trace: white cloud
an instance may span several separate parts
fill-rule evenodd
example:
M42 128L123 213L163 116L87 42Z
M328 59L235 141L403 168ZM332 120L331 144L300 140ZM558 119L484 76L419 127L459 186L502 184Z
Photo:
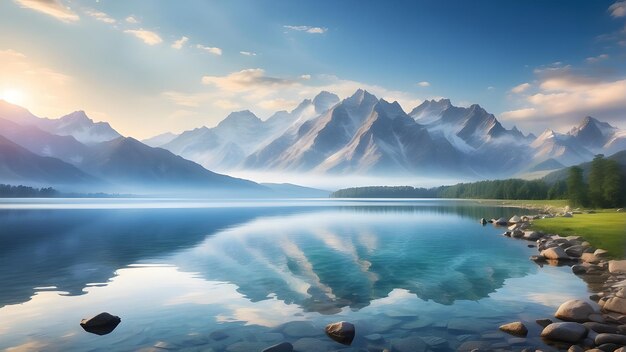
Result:
M258 68L253 69L247 69L232 73L225 76L202 76L202 84L214 85L223 90L231 92L238 92L247 91L261 87L293 85L297 81L292 80L268 76L265 75L265 70Z
M240 105L228 99L217 99L213 101L213 105L224 110L232 110L239 109Z
M309 74L303 74L305 75L301 75L300 78L304 80L309 80L311 79L311 75Z
M196 47L197 48L207 52L214 55L221 56L222 54L222 49L217 47L210 47L199 44L197 44Z
M284 25L283 27L286 29L294 31L299 31L308 33L313 34L324 34L329 29L320 27L305 26L302 26Z
M134 24L138 24L139 22L139 20L135 17L131 15L131 16L126 17L125 20L128 23Z
M174 42L171 46L173 48L178 50L180 49L188 42L189 38L185 36L182 36L182 37Z
M162 42L162 38L156 33L152 31L141 29L137 30L125 30L124 33L127 33L132 35L140 39L145 43L149 45L154 45L159 44Z
M625 17L626 15L626 1L618 1L616 2L610 6L608 10L610 11L612 17L616 18L621 17Z
M590 57L586 58L586 62L591 63L597 63L597 62L605 60L609 58L609 55L606 54L602 54L594 57Z
M501 114L501 117L504 119L514 120L519 119L525 119L536 115L536 109L534 108L524 108L522 109L507 111Z
M429 87L431 85L430 82L426 81L420 81L422 82L418 82L417 85L421 87Z
M240 51L240 54L246 56L255 56L258 55L254 52L244 51Z
M85 13L99 21L109 24L113 24L116 23L116 20L112 18L107 14L103 12L89 9L90 10L85 10Z
M528 83L523 83L519 85L512 88L511 91L513 93L518 94L522 93L531 87L532 86Z
M51 16L55 18L64 22L68 22L77 21L80 19L78 15L68 7L63 4L60 0L13 0L22 7L32 9Z
M496 88L492 86L488 86L487 89L487 90L491 91L495 89Z

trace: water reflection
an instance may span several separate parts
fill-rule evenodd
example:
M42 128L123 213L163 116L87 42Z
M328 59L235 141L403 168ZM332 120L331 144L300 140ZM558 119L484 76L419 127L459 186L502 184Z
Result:
M134 350L139 346L151 346L160 339L175 340L181 345L189 343L208 345L217 351L244 340L262 347L285 339L293 342L299 338L281 331L282 324L296 320L312 321L318 328L331 321L343 319L357 322L360 330L389 334L384 338L401 337L431 321L433 329L441 329L433 317L444 316L449 320L475 315L497 328L500 316L542 306L550 295L551 286L531 297L520 285L513 289L506 282L521 282L537 274L537 267L527 259L531 251L524 244L498 235L503 230L478 224L476 218L508 216L520 210L477 206L467 203L427 201L369 202L345 201L313 204L309 202L266 206L246 204L221 208L214 205L147 209L72 209L0 210L0 313L5 323L0 323L0 348L21 345L27 349L64 350L78 349L91 350ZM122 323L108 336L90 336L79 327L78 321L106 310L122 317ZM206 338L223 324L231 330L244 329L237 337L218 342ZM550 269L556 274L550 281L563 285L559 268ZM529 306L511 301L520 298L536 302ZM355 341L355 349L366 346L360 334Z

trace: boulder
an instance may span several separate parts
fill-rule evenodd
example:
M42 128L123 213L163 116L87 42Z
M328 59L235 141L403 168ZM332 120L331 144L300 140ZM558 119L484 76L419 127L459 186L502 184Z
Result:
M542 234L538 232L534 231L524 231L524 233L523 238L530 241L534 241L539 240L542 236Z
M621 273L626 273L626 260L612 260L610 261L609 262L609 272L614 274Z
M515 224L522 221L522 220L518 215L514 215L514 216L510 218L508 222L511 223Z
M612 344L625 345L626 345L626 336L617 334L601 333L596 336L595 341L596 345L600 345L612 343Z
M483 218L481 218L480 221L481 225L485 225L487 224L487 220Z
M563 217L568 218L574 217L572 216L574 215L570 212L567 212L563 214Z
M571 352L584 352L585 350L581 346L575 345L573 345L566 351Z
M524 235L524 231L518 230L516 230L512 232L512 237L515 238L522 238Z
M601 259L597 257L591 252L584 252L583 254L582 252L581 258L584 262L591 263L598 263L600 260Z
M581 300L569 300L560 305L555 314L556 319L557 318L565 321L584 322L588 321L589 315L595 313L595 311L591 304Z
M547 259L560 260L564 260L569 259L569 257L562 248L558 247L552 247L554 248L550 248L543 250L540 254L540 255Z
M528 330L525 325L521 322L513 322L500 326L499 328L500 330L516 336L527 336L528 332Z
M571 268L573 273L577 275L585 274L587 272L587 268L585 266L578 264L571 266Z
M495 224L501 226L507 226L508 224L508 222L506 218L502 217L492 222Z
M112 315L106 312L103 312L91 318L87 319L82 319L80 323L81 327L86 331L95 334L100 335L104 335L108 334L114 330L121 321L120 317Z
M261 351L263 352L292 352L293 350L293 346L291 343L287 342L282 342L282 343L271 346L266 348Z
M327 325L325 329L326 334L332 339L342 344L346 345L350 345L354 339L355 333L355 326L348 322L342 321L340 322L332 323Z
M587 328L583 325L578 323L572 322L562 322L560 323L555 323L551 324L544 328L541 333L541 337L547 338L547 339L574 343L584 339L587 334Z
M619 313L622 314L626 314L626 298L619 297L614 297L610 298L603 304L603 309L606 310Z
M553 323L554 322L550 319L546 319L548 318L544 319L537 319L536 322L539 325L544 328Z
M616 325L606 324L594 322L586 322L582 324L585 325L590 331L594 331L598 333L609 333L614 334L619 333L619 329Z
M594 253L595 256L599 258L606 258L609 254L610 253L606 250L602 249L596 249L596 251Z
M581 245L574 245L565 249L565 252L568 256L573 257L581 257L583 253L584 249L585 248Z

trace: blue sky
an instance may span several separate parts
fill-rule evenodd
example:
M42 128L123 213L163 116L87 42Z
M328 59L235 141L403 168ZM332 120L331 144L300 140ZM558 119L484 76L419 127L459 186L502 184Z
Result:
M509 127L515 124L536 134L546 127L565 129L586 115L596 116L626 129L626 1L377 1L209 0L201 1L16 0L0 2L0 96L23 105L39 115L56 117L81 108L96 120L107 120L124 134L142 138L170 130L176 132L204 125L212 126L233 110L249 109L264 119L277 110L294 108L301 99L310 98L322 89L332 91L344 98L360 86L385 99L398 100L407 112L425 99L448 97L457 105L481 104Z

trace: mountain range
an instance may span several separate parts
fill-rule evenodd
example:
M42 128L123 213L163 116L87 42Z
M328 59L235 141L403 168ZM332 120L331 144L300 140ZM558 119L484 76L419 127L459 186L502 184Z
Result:
M162 147L211 169L226 172L245 170L277 172L309 172L336 175L366 174L370 175L453 176L475 179L513 176L534 172L552 170L591 160L598 153L611 154L626 148L626 132L591 117L584 117L580 123L565 134L547 130L537 137L531 133L525 134L515 127L506 130L495 116L476 104L466 107L454 106L449 99L427 100L407 113L395 102L388 102L360 89L351 96L342 100L332 93L322 92L312 100L305 100L292 112L282 111L263 121L247 110L231 113L214 128L202 127L176 135L170 134L162 135L146 140L150 145Z
M241 171L343 175L447 177L470 180L516 176L533 173L542 173L591 160L597 153L610 154L626 149L626 132L588 116L566 133L547 130L538 136L523 133L515 127L507 129L491 114L477 104L466 107L454 106L449 99L427 100L407 113L397 102L389 102L360 89L342 101L334 93L322 92L312 99L304 99L293 111L278 111L264 121L247 110L232 113L214 127L200 127L177 134L169 132L141 141L121 135L105 122L95 122L80 110L57 119L39 118L23 108L0 100L0 182L17 183L28 185L65 185L78 188L135 193L167 188L173 192L225 189L252 192L275 192L270 187L220 174Z

